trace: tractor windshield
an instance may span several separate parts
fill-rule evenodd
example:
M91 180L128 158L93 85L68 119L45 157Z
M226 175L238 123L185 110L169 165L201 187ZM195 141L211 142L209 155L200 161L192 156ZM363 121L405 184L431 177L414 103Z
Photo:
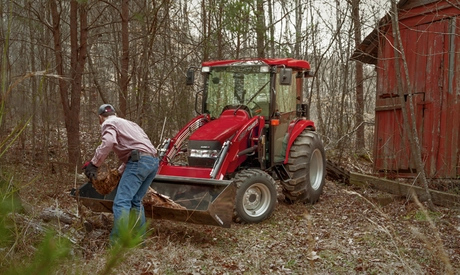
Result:
M212 67L208 76L207 82L206 111L213 117L218 117L221 113L225 106L235 106L244 105L248 107L253 111L257 109L257 113L261 115L268 115L268 109L270 97L270 73L267 66L228 66L226 67Z

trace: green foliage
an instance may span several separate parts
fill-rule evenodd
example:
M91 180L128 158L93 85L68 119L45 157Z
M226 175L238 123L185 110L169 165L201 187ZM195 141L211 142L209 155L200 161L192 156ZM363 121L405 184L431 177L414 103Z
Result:
M117 221L118 233L118 238L109 251L108 259L104 271L100 273L104 275L111 274L113 269L114 269L121 264L126 252L130 249L134 248L142 244L146 236L145 231L146 233L147 223L142 226L139 226L138 221L139 217L135 211L131 211L130 213L125 215Z
M12 241L10 237L10 228L14 227L13 220L9 218L9 214L16 212L22 207L19 200L15 196L16 194L12 182L12 177L10 177L5 173L0 170L0 248L5 248Z
M132 248L142 243L145 236L144 233L147 227L147 223L140 227L139 220L139 216L136 210L129 213L127 213L121 217L119 221L116 221L119 232L118 240L115 246L120 246L126 248Z
M0 140L0 159L7 151L19 137L26 128L32 118L32 115L27 121L23 122L19 122L9 135L4 138L4 140Z
M4 270L3 274L49 274L59 266L58 264L69 255L70 249L70 242L65 238L58 237L51 231L46 234L44 239L40 244L31 262L23 264L23 259L17 259L9 260L9 265L3 266ZM0 243L2 262L6 263L6 257L8 257L8 253L16 242L14 231L17 231L17 226L14 222L13 215L19 211L22 207L13 184L13 177L0 170Z
M441 214L438 212L426 211L420 210L416 210L418 211L413 211L404 216L404 219L408 220L423 221L435 220L438 219Z
M137 22L141 22L145 24L146 22L145 14L138 12L133 14L133 19L139 21Z
M285 265L286 268L291 268L295 266L296 264L296 260L294 259L290 259Z
M250 26L247 21L251 18L250 6L247 1L237 1L235 2L227 4L224 11L225 12L225 16L223 19L224 26L223 27L232 32L237 33L244 33L248 32Z
M39 275L41 274L46 275L51 274L59 268L60 264L70 257L70 242L67 238L63 238L58 236L53 232L49 230L43 240L40 244L36 253L31 262L24 265L14 264L12 263L10 269L4 274L35 274Z
M23 240L17 240L22 233L21 224L16 224L15 219L15 214L22 210L22 206L17 191L14 187L13 176L6 173L0 170L0 256L1 260L0 269L0 274L14 275L19 274L55 274L65 272L71 270L77 274L81 273L86 274L83 270L81 271L75 270L75 266L71 265L79 259L71 258L73 249L72 245L68 238L59 234L54 230L49 230L43 235L35 235L33 239L27 238ZM138 216L133 212L124 219L126 222L120 221L119 226L119 241L108 250L106 256L107 262L100 274L112 274L117 266L123 263L126 258L126 253L143 242L147 225L141 226L138 225ZM24 247L18 243L25 243L29 246L37 246L35 253L29 258L23 256L28 253L21 251Z
M427 221L430 219L435 220L441 215L439 212L425 211L427 212L423 211L420 210L416 212L414 218L418 221Z

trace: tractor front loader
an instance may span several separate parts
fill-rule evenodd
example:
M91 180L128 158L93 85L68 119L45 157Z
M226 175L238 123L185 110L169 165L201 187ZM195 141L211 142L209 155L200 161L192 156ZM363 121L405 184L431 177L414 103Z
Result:
M311 76L310 65L307 61L285 58L287 59L259 59L211 61L202 63L201 70L203 75L204 87L197 93L196 103L202 103L195 107L198 114L173 137L166 140L159 148L160 167L151 187L159 193L170 198L176 203L181 205L182 209L144 205L147 217L229 227L232 222L249 223L258 223L270 217L277 203L276 180L280 183L287 202L314 203L318 201L325 183L326 161L324 149L313 122L308 119L308 106L303 103L303 86L305 78ZM95 211L111 211L115 190L110 194L105 196L98 194L88 182L72 194L84 204ZM195 71L192 67L187 73L187 84L193 85Z

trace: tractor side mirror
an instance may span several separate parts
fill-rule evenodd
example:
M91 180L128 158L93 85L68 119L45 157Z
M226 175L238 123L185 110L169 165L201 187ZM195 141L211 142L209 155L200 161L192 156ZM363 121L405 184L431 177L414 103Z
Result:
M199 115L200 115L203 113L199 110L202 109L201 107L201 103L203 99L202 96L203 98L203 90L201 90L197 92L195 96L195 112Z
M191 67L187 70L186 79L186 85L193 85L194 83L194 81L195 69Z
M315 77L315 73L314 72L309 70L309 71L304 72L304 78L308 78Z
M280 85L291 85L292 79L292 68L281 68L279 76L280 76Z
M299 117L304 117L308 119L309 117L309 105L307 104L296 104L296 116Z

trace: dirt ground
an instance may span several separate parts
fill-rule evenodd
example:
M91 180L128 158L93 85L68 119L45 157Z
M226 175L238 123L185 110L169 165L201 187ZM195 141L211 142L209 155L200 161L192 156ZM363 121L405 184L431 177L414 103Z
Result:
M331 181L327 181L323 194L319 202L313 205L279 203L272 217L260 224L233 224L231 228L223 228L160 220L150 220L150 235L144 246L126 251L112 274L334 274L460 274L460 208L438 208L436 212L429 212L421 205L403 198L397 198L372 189L354 187ZM48 177L29 178L26 186L21 187L19 193L26 210L25 217L45 226L54 228L73 241L74 266L80 274L95 274L101 271L107 263L108 235L112 225L111 214L92 213L88 210L77 212L77 203L69 194L70 189L81 184L81 179L66 179L61 175L55 174ZM52 209L62 213L72 221L43 220L43 211Z

